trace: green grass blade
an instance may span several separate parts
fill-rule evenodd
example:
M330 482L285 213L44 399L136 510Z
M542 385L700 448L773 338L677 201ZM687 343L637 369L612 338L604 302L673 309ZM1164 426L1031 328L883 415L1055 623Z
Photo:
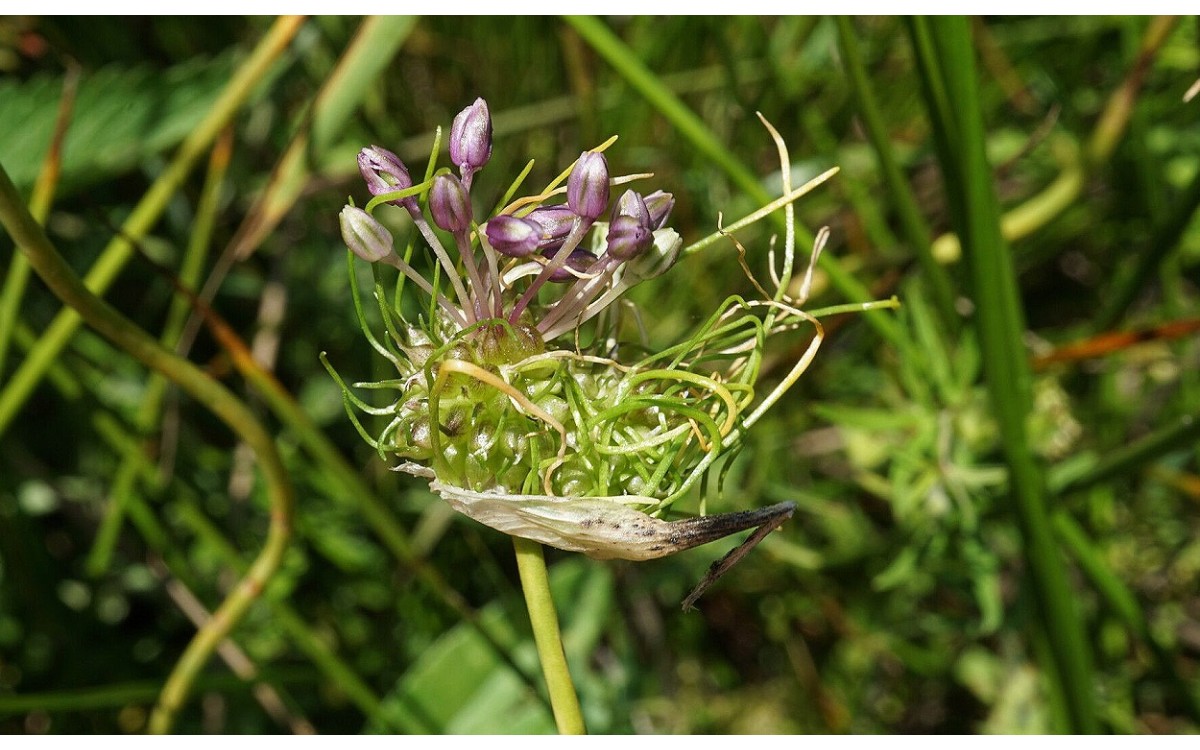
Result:
M960 317L954 309L954 297L949 275L932 254L931 235L908 182L902 173L891 144L884 122L866 73L850 18L840 15L836 20L840 49L854 98L868 139L875 154L886 189L886 193L896 213L905 240L920 265L924 279L932 292L934 303L944 322L956 330Z
M1059 682L1056 691L1064 701L1068 712L1066 728L1077 733L1098 731L1090 649L1054 536L1047 505L1046 480L1033 454L1025 425L1032 408L1032 376L1022 339L1025 326L1012 258L1001 234L999 209L984 148L985 139L970 31L965 17L931 20L930 30L948 99L954 103L952 124L942 124L941 131L950 134L943 146L946 172L960 176L962 193L951 204L955 226L962 241L976 311L975 322L982 352L985 376L993 411L999 426L1004 455L1009 468L1012 505L1024 542L1023 550L1052 660L1045 670ZM936 119L945 115L930 101L931 116Z
M600 20L589 16L567 16L563 19L640 94L653 106L704 156L721 168L737 187L757 202L765 204L774 199L750 170L720 142L707 126L657 76L638 60L637 55ZM850 301L862 303L873 300L869 290L841 266L832 253L824 253L820 259L821 268L828 274L832 285ZM904 346L904 337L894 320L883 312L863 313L864 319L884 338L899 349ZM796 225L797 246L811 246L814 235L802 226ZM782 220L782 213L775 213L776 221Z
M259 85L289 44L303 23L303 19L287 17L277 21L245 63L241 66L205 119L187 138L172 161L142 198L121 228L121 233L110 242L85 277L84 282L89 291L101 296L114 281L132 255L134 242L143 238L160 218L168 203L214 140ZM46 370L64 348L83 321L73 310L65 309L58 314L39 339L38 345L29 355L0 392L0 434L5 432L40 381Z
M1132 253L1132 265L1119 274L1107 296L1106 303L1092 325L1094 331L1101 332L1109 330L1118 324L1129 308L1160 268L1179 247L1179 243L1200 205L1200 168L1190 182L1177 198L1166 219L1154 230L1146 244L1140 251Z

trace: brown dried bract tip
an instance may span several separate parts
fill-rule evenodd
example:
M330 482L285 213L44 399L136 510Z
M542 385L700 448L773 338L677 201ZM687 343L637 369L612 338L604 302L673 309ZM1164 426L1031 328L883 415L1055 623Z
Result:
M737 563L771 532L775 530L794 514L796 506L794 502L785 502L755 510L736 512L700 517L675 523L711 526L716 533L709 540L717 539L747 528L757 527L755 531L740 545L712 564L702 579L681 603L684 612L692 610L695 602L708 588Z

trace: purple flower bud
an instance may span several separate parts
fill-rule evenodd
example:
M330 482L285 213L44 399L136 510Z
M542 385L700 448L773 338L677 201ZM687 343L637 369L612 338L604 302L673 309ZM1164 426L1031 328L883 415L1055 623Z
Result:
M646 280L658 277L671 268L678 259L683 245L681 237L672 229L666 228L655 233L651 249L640 256L625 264L622 283L632 286Z
M556 250L560 248L572 229L577 217L567 205L557 205L539 207L530 213L527 218L536 221L541 227L539 247L544 250Z
M472 217L472 210L468 195L459 179L451 174L443 173L435 178L430 191L429 206L431 214L436 225L444 230L452 232L463 232L470 228Z
M651 229L660 229L664 227L675 204L673 194L659 190L647 195L644 199L651 216Z
M510 257L523 258L537 251L543 229L539 223L528 218L523 218L507 215L501 215L488 220L485 231L489 243L497 252Z
M578 247L571 252L562 267L553 272L547 279L552 282L562 283L573 281L579 278L578 274L585 274L598 259L589 252Z
M359 257L368 262L374 263L393 253L393 239L389 231L377 220L365 211L359 208L347 205L342 210L339 217L342 235L347 247Z
M593 221L600 217L606 210L609 198L609 172L607 162L602 153L588 151L581 154L568 180L567 192L569 208L577 215Z
M607 254L622 261L627 261L644 253L653 243L653 234L649 227L648 223L643 223L636 217L624 215L614 217L610 225L606 239L607 245Z
M375 146L362 149L357 158L360 171L371 193L376 196L412 187L413 183L408 171L402 161L391 151ZM394 205L416 206L416 196L388 202Z
M640 194L631 189L625 191L618 200L613 212L613 221L622 216L627 216L636 219L640 225L651 226L651 215L646 203Z
M619 199L615 208L606 239L607 245L607 254L622 261L627 261L643 253L653 242L652 221L650 211L641 195L632 190L627 190Z
M475 102L460 112L453 121L449 139L450 160L459 167L464 179L485 165L491 156L492 148L492 123L486 102L481 98L477 98Z

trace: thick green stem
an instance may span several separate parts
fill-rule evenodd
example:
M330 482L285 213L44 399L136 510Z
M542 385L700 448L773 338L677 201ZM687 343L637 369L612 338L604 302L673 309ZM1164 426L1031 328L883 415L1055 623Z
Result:
M31 266L49 288L83 320L132 356L172 380L221 419L255 451L263 471L271 511L266 543L248 572L188 645L167 681L150 722L151 732L169 732L175 715L186 699L194 680L215 649L257 599L280 564L290 535L293 489L273 440L244 403L196 366L166 350L133 323L90 291L55 249L26 208L5 170L0 166L0 222L29 259Z
M586 734L580 706L567 664L541 544L518 537L513 537L519 573L536 644L557 726L561 734Z

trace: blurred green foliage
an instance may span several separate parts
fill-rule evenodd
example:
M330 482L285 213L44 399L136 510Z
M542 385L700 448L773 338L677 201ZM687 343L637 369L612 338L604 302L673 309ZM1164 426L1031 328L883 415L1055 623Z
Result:
M941 306L865 130L834 20L809 18L627 18L601 21L770 193L779 193L778 157L753 112L762 112L788 140L797 182L837 164L842 174L796 207L802 224L834 230L828 255L879 297L899 295L898 347L855 316L836 319L817 361L787 398L749 434L749 446L727 476L720 511L794 499L800 510L685 616L677 602L734 539L650 564L603 563L552 551L549 559L568 655L591 732L1016 732L1060 729L1045 677L1047 648L1026 566L961 262L938 254L954 296L951 316ZM204 273L220 275L212 303L367 483L351 487L328 460L314 459L300 430L233 372L229 352L202 332L187 355L247 398L274 432L299 494L295 538L280 571L232 638L259 676L236 680L220 657L209 663L177 727L184 731L551 732L508 538L453 514L420 483L391 472L355 434L316 355L368 380L387 376L356 329L336 217L348 194L363 199L353 154L369 142L394 149L419 171L436 128L481 94L495 115L495 151L475 193L498 198L528 159L536 159L529 185L544 184L583 149L619 133L608 159L618 173L648 171L678 199L673 225L691 241L758 206L570 23L549 18L421 19L374 62L383 72L364 86L343 86L345 120L301 150L295 196L272 229L223 269L222 252L260 212L276 166L296 136L328 114L312 102L353 40L359 19L311 18L235 120L231 162L220 183ZM170 394L151 425L138 417L151 380L136 362L84 328L74 337L0 438L0 729L11 732L141 732L158 689L193 633L179 588L213 611L265 535L264 492L252 458L202 405ZM1200 68L1196 20L1183 20L1139 59L1150 19L1007 18L972 22L986 139L1001 210L1034 203L1057 177L1079 168L1079 193L1009 244L1019 277L1030 357L1095 334L1196 318L1200 230L1192 221L1200 163L1199 101L1181 100ZM1155 340L1036 371L1027 440L1053 491L1082 476L1075 491L1050 497L1075 608L1083 619L1100 727L1115 732L1200 731L1200 459L1185 419L1200 413L1199 349L1187 328L1183 337ZM269 24L269 20L169 18L120 21L8 17L0 20L0 164L28 192L46 154L67 69L80 75L47 233L78 271L86 270ZM851 19L850 29L891 150L930 238L952 227L927 104L908 31L900 19ZM205 170L195 171L105 297L157 337L175 292L149 259L179 273L199 218ZM689 257L664 278L634 290L654 343L673 342L731 293L754 294L729 245ZM0 389L62 306L35 279L23 293ZM1095 158L1093 129L1132 72L1140 76L1112 145ZM1101 477L1096 469L1143 437L1181 423L1183 427ZM380 497L412 553L389 541L379 514L363 513L364 490ZM739 236L762 274L773 227L765 222ZM773 344L776 377L808 342L801 333ZM105 523L119 531L112 556L92 553ZM1136 279L1127 309L1108 310L1124 278ZM0 273L12 274L13 246L0 237ZM458 595L479 615L475 626L448 602ZM820 275L818 303L843 302ZM413 569L414 555L458 594Z

